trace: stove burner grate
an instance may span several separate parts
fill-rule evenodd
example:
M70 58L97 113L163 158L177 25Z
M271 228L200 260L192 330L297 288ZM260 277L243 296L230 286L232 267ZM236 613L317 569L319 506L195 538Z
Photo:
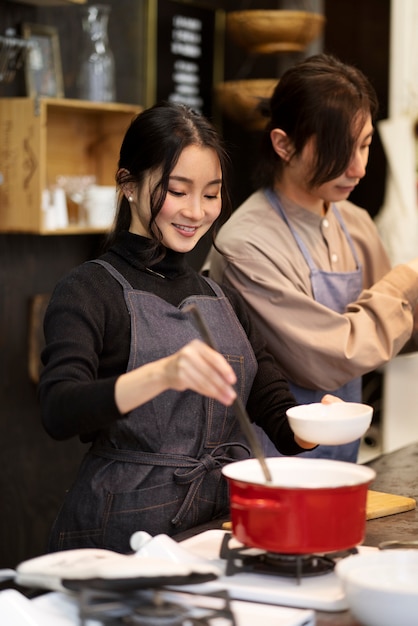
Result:
M221 591L204 596L221 599L221 607L214 608L185 603L169 600L164 597L164 591L160 589L147 589L124 591L99 590L86 587L80 590L78 597L79 615L81 622L81 626L86 626L88 620L95 620L104 626L212 626L221 618L227 619L228 626L237 626L230 604L230 599L227 592Z
M230 576L240 572L251 572L293 578L300 584L302 578L322 575L333 571L337 558L344 555L357 553L357 549L353 548L343 553L321 554L283 554L254 549L248 546L230 547L229 543L233 537L230 533L225 533L220 550L220 558L227 560L225 575Z

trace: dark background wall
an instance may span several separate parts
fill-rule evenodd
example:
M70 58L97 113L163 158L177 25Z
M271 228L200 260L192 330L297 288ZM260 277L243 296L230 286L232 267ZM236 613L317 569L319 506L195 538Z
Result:
M0 511L0 567L13 567L21 561L44 552L49 528L61 501L78 467L84 448L77 440L57 443L49 439L42 430L35 386L28 377L28 331L30 303L36 294L49 293L59 278L73 266L96 255L103 240L99 235L41 236L0 234ZM325 49L358 66L369 76L377 89L381 104L380 118L387 115L389 16L389 0L331 0L323 2L327 21L323 44ZM144 30L143 16L144 2L130 0L106 0L112 7L109 35L117 66L117 95L120 102L142 104L144 49L147 34ZM25 21L55 26L59 32L66 97L76 97L75 85L81 36L80 7L41 7L0 0L0 33ZM236 206L252 191L251 173L256 157L258 136L223 118L222 131L230 149L233 165L233 198ZM281 68L298 60L299 54L286 54L281 59L269 58L244 60L242 52L229 43L225 63L225 79L279 76ZM377 138L373 145L368 175L352 198L375 215L382 203L385 172L384 156ZM206 3L226 10L284 8L306 8L308 3L250 2L231 1ZM9 84L0 83L0 97L24 96L23 74L19 73L14 82ZM191 261L198 266L205 251L205 244Z

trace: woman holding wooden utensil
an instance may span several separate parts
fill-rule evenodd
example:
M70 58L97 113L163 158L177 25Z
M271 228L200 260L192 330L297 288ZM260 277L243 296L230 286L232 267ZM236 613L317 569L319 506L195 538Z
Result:
M91 445L74 484L66 498L51 534L50 550L90 547L129 552L131 535L138 530L173 535L228 513L229 504L226 483L221 474L223 464L249 457L250 451L232 406L238 394L254 422L261 427L284 454L295 455L315 444L295 439L286 417L286 410L296 403L284 378L253 325L241 297L230 289L224 291L214 281L204 278L187 264L186 255L212 226L217 227L229 216L229 202L226 184L226 156L217 133L206 119L181 105L161 104L144 111L131 122L121 147L117 178L120 194L117 218L107 250L100 258L77 267L56 286L45 319L46 346L42 358L45 366L40 379L40 395L44 427L56 440L77 436ZM195 304L207 323L219 352L205 343L186 309Z

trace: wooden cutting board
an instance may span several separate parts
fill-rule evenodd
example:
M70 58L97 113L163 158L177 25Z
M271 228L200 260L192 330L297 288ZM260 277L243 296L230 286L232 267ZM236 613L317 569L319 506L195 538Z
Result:
M391 494L369 490L367 497L366 518L367 520L374 519L414 509L416 508L416 502L413 498Z

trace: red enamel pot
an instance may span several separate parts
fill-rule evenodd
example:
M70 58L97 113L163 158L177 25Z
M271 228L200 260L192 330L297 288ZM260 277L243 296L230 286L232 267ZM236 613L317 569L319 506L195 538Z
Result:
M276 553L301 554L330 552L352 548L363 541L365 532L367 495L368 487L375 477L375 472L370 468L352 463L330 460L291 457L266 458L272 477L272 482L266 482L258 459L250 459L229 464L222 471L229 483L232 530L234 536L243 544Z

